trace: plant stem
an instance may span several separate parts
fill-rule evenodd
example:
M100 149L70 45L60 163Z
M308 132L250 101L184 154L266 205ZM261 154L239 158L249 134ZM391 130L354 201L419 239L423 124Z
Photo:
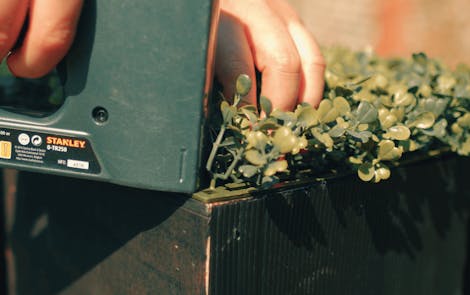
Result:
M213 146L206 165L206 169L210 172L212 173L211 169L216 153L220 146L220 144L222 140L226 129L226 125L224 124L223 124L219 132L215 142L214 141Z

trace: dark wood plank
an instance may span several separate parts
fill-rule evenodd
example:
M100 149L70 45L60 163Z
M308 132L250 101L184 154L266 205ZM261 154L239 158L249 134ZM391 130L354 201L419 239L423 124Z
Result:
M205 290L206 245L208 236L208 218L205 206L183 195L132 189L103 183L29 173L20 173L19 178L14 223L9 239L15 258L15 277L17 294L101 294L155 294L155 290L162 290L166 294L202 294Z
M464 283L464 271L467 253L467 220L469 211L470 183L466 177L470 160L454 157L427 161L393 170L393 179L379 184L362 183L355 176L322 182L314 182L257 193L251 200L221 203L214 207L211 222L211 243L210 294L305 294L328 295L360 294L364 295L389 294L438 295L461 294Z

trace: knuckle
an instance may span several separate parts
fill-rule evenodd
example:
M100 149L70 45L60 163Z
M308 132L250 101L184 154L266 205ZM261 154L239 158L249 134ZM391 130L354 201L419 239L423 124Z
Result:
M10 38L9 39L9 34L6 32L4 32L0 31L0 47L2 47L6 45Z
M274 56L273 54L272 59L273 68L277 69L279 71L289 73L299 73L301 68L301 63L299 55L296 53L289 53L285 51L281 50L282 51L276 51Z
M312 58L305 62L305 66L311 69L316 69L321 70L323 71L326 67L326 62L323 56L321 55L316 55L312 57Z
M53 51L57 50L61 50L68 47L72 43L74 35L74 30L68 26L63 27L58 27L47 31L42 37L41 44L44 49Z
M4 52L5 51L11 49L7 47L9 47L11 42L11 36L8 32L2 31L0 31L0 53Z

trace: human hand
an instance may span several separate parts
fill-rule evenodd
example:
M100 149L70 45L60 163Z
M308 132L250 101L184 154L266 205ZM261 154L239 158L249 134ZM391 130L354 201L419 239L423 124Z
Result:
M243 73L248 74L255 82L255 68L262 73L262 84L261 95L268 97L273 102L273 107L285 110L292 110L299 102L307 102L314 106L318 105L322 97L324 82L323 78L325 63L319 48L313 36L305 27L295 11L285 0L220 0L221 12L217 44L216 65L215 71L219 80L224 86L224 93L225 97L232 97L234 90L234 83L238 75ZM256 104L256 90L254 86L245 99L247 103Z
M8 55L7 61L8 66L11 72L16 76L28 78L38 78L50 72L65 55L72 44L82 5L84 0L0 0L0 62ZM29 21L26 30L25 37L20 47L13 50L9 56L8 54L13 48L18 39L21 30L26 19L28 15Z

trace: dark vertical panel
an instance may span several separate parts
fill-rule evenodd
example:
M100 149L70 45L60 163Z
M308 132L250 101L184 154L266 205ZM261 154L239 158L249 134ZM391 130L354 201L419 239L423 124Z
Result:
M210 288L211 294L368 294L372 295L381 294L453 294L462 288L462 276L466 252L466 217L468 213L468 181L457 172L461 161L470 162L460 158L452 157L422 162L394 170L392 179L379 184L362 183L354 177L349 177L317 183L313 182L296 187L260 192L249 201L233 201L219 204L213 208L211 227L212 246ZM242 234L235 243L230 235L235 228Z

